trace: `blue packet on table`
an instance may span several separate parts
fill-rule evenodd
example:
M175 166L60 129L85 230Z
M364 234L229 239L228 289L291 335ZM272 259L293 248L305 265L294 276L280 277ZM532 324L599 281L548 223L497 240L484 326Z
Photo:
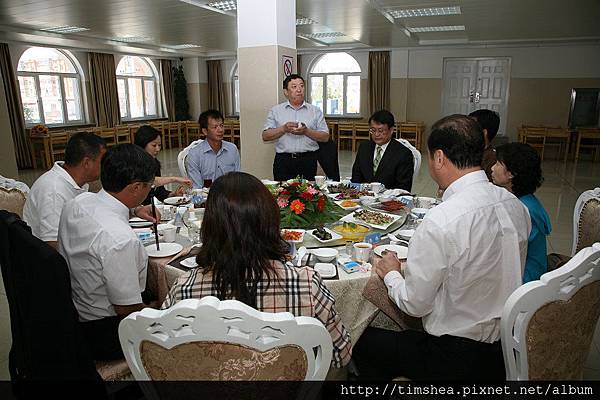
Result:
M377 232L365 236L364 241L364 242L372 244L376 244L380 242L381 242L381 233Z

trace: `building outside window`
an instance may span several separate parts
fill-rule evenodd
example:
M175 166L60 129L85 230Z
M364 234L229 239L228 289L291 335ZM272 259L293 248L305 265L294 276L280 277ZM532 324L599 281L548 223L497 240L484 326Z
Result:
M347 53L344 52L340 53L329 53L322 56L315 62L309 73L309 98L311 103L320 108L326 116L344 116L351 117L360 115L360 77L361 69L357 61Z
M32 47L25 51L19 60L17 68L17 76L19 84L25 122L27 127L42 123L48 126L55 126L75 124L85 122L84 117L81 84L81 75L71 54L64 50L50 48Z
M133 56L125 56L120 61L116 69L120 114L122 119L126 120L145 119L154 117L158 117L157 84L157 80L156 75L151 66L149 61L141 57Z

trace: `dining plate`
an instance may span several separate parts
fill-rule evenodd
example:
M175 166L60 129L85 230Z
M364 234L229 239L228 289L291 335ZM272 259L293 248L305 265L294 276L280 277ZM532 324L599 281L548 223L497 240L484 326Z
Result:
M153 244L145 246L146 251L149 257L155 257L159 258L162 257L166 257L174 255L180 252L183 248L183 246L177 243L159 243L160 247L160 251L156 249L156 244Z
M304 240L305 230L301 229L281 229L281 235L284 240L291 243L300 243ZM286 238L286 231L299 237L296 239Z
M323 278L330 278L335 277L337 273L337 269L335 265L331 263L316 263L314 266L315 271L319 272L320 276Z
M182 196L176 196L174 197L169 197L164 200L163 203L170 205L176 205L174 206L189 204L191 200L187 198Z
M339 220L341 221L359 223L365 224L372 227L376 229L385 230L401 218L401 216L397 215L380 212L377 213L383 214L391 218L390 222L383 224L376 224L367 222L361 219L355 218L354 216L358 211L354 211L353 213L349 214Z
M136 217L129 219L129 225L133 228L143 228L150 227L154 224L152 222Z
M381 257L383 256L383 252L386 251L390 251L395 252L399 260L400 259L406 259L407 257L408 248L404 246L394 245L389 244L387 245L382 245L378 246L373 250L375 254Z
M326 227L324 227L324 230L330 234L332 235L331 239L323 240L316 236L313 232L317 230L315 229L317 228L308 230L308 233L318 241L322 243L328 243L341 239L342 237L341 235L337 233Z
M194 255L193 257L189 257L181 261L180 262L179 264L184 267L189 268L194 268L198 266L197 261L196 263L196 258Z
M358 200L338 200L334 202L339 206L345 210L350 211L352 211L357 209L361 207L360 201ZM349 205L347 206L343 203L352 203L355 205Z
M394 233L397 236L408 239L412 238L413 235L415 231L414 229L403 229L405 230L400 230Z

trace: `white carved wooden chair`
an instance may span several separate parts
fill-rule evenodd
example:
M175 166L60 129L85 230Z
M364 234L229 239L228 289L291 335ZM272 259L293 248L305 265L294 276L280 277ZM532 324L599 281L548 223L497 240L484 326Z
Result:
M181 176L185 177L189 177L187 172L187 168L186 159L189 152L193 147L195 147L204 141L203 139L199 139L199 140L194 141L191 143L181 151L179 153L177 159L178 165L180 172Z
M501 319L501 336L507 380L575 380L582 379L584 364L588 354L600 312L600 242L583 249L564 265L556 270L545 273L538 281L531 281L518 288L508 299L505 305Z
M408 140L400 138L401 139L395 139L410 150L413 156L413 184L415 183L421 166L422 156L419 150L411 144Z
M0 175L0 208L18 214L21 218L23 214L23 208L30 189L25 183L8 178L6 178Z
M214 381L257 380L323 380L328 372L332 355L332 343L331 336L319 320L309 317L295 317L289 312L275 313L260 312L236 300L221 301L215 297L210 296L199 299L186 299L165 310L146 309L131 314L120 323L119 336L125 357L136 380L149 381L210 380Z

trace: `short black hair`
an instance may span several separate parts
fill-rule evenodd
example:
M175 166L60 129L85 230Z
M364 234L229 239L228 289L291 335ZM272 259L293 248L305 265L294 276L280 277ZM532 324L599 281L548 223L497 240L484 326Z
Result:
M95 134L88 132L80 132L72 135L68 141L65 150L65 164L73 166L82 162L84 158L89 157L87 158L95 159L100 154L102 149L106 147L106 144L103 138Z
M500 118L498 113L492 110L486 109L479 109L469 114L469 116L475 118L478 123L482 129L486 129L488 134L488 140L491 142L496 135L498 131L500 123Z
M201 113L198 120L201 129L208 129L208 119L211 118L216 120L220 119L220 120L224 121L224 118L221 112L215 109L210 109Z
M154 140L158 137L163 137L160 131L149 125L143 125L137 130L134 136L134 144L144 149L148 143Z
M149 182L153 180L155 176L156 166L154 158L140 147L133 144L121 144L108 149L102 160L101 167L101 180L102 186L106 191L116 193L120 192L128 185L135 182Z
M373 121L378 123L387 125L389 129L390 128L394 127L395 123L395 120L393 114L387 110L379 110L372 114L368 121L369 124Z
M427 143L429 152L431 157L436 150L442 150L444 154L457 168L462 169L470 168L480 166L485 145L483 133L479 124L472 118L465 115L457 114L447 116L434 123Z
M520 197L533 193L543 184L543 179L541 167L541 158L535 149L527 144L514 142L501 145L496 148L496 157L497 161L505 165L506 169L513 175L512 181L512 191L515 196Z
M292 75L288 75L283 81L283 89L287 90L289 82L292 80L297 79L301 79L303 83L305 82L304 78L301 76L297 74L290 74Z

